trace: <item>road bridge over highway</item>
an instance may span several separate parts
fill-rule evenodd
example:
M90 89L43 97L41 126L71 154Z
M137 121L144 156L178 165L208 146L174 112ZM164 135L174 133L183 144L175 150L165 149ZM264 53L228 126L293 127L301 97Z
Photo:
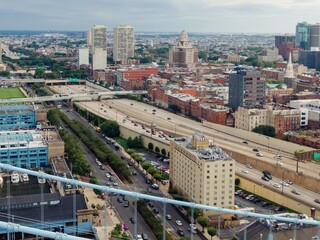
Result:
M85 93L69 94L71 95L63 94L55 94L51 96L36 97L26 98L20 98L4 99L0 99L0 104L20 103L41 102L54 101L69 100L74 101L89 100L87 99L94 100L99 100L104 97L113 96L137 95L142 95L147 94L147 91L107 91L103 92L97 91L92 91L94 92Z

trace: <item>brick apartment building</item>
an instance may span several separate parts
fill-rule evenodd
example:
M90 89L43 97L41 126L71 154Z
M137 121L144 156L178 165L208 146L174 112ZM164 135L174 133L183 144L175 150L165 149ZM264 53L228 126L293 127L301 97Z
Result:
M144 84L147 78L148 77L152 75L157 75L158 73L158 68L150 67L151 68L137 69L118 69L116 74L117 78L117 84L125 89L129 90L138 89L143 89Z

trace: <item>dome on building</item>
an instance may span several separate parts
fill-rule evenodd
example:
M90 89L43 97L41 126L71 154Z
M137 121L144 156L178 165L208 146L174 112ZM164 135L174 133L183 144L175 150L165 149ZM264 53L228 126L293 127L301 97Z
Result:
M181 42L185 42L189 41L188 38L187 32L183 30L180 34L179 41Z

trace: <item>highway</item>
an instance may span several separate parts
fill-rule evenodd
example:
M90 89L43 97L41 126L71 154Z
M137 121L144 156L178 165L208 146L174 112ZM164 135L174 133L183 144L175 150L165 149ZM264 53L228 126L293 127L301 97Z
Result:
M122 203L118 203L118 198L123 198L120 196L111 196L110 201L115 208L123 222L127 224L132 235L134 235L135 230L134 227L137 226L137 234L146 233L150 239L156 239L152 232L146 224L141 216L137 213L137 224L132 224L129 220L130 218L135 216L135 207L132 203L136 200L133 198L129 198L129 207L125 208ZM151 186L145 182L146 178L143 173L133 166L131 166L131 172L136 171L138 175L132 175L133 184L125 184L115 175L116 180L118 187L125 190L134 191L147 194L147 190ZM166 214L170 214L173 220L166 220L166 229L175 234L178 229L182 229L186 236L188 236L190 232L188 232L188 223L184 221L176 210L172 205L168 204L166 206ZM85 151L92 167L95 175L101 184L104 184L107 180L105 173L109 172L113 172L109 166L106 166L106 170L101 170L99 166L95 162L95 157L88 148L84 146ZM163 222L164 211L163 213L164 205L157 202L153 202L154 207L153 207L149 209L152 210L155 208L159 210L159 214L156 216ZM64 112L74 119L88 126L90 125L74 111ZM159 190L152 190L152 195L162 197L167 197L164 193ZM110 146L116 154L123 156L127 156L127 154L121 151L117 151L111 146ZM179 219L183 225L179 226L174 222ZM101 135L97 133L92 129L92 133L93 133L103 139ZM193 239L200 239L197 235L193 235ZM152 159L146 159L149 160L154 160Z

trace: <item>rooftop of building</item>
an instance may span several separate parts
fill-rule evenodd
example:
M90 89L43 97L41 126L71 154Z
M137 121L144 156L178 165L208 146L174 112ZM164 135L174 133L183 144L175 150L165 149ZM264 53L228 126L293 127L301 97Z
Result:
M37 129L33 130L28 130L6 131L1 131L0 134L0 144L7 145L8 143L10 148L18 147L16 148L21 148L42 147L47 146L47 142L55 141L59 141L61 140L59 135L55 128L48 128L41 130ZM3 147L1 148L5 148L7 147Z
M34 112L37 108L31 105L9 105L11 106L6 105L4 106L0 106L0 114L4 114L21 113L25 113Z
M197 141L204 141L208 140L203 133L195 133L190 137L185 137L175 138L174 141L181 146L185 148L190 152L197 156L200 160L209 161L228 161L233 159L219 147L218 146L214 146L209 142L210 146L201 148L196 148L192 143L193 138Z

